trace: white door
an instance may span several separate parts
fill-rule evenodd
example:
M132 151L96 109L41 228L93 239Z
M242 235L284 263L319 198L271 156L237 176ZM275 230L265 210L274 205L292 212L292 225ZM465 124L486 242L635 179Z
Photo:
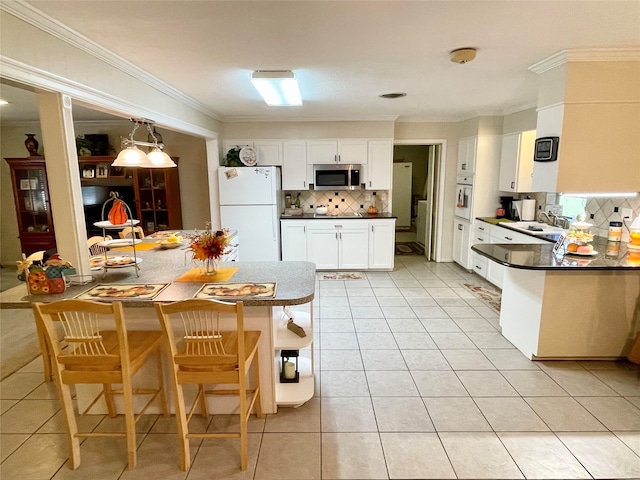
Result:
M274 167L257 167L219 167L218 172L220 203L222 205L261 205L276 204L277 176L278 170Z
M394 265L395 227L395 221L392 219L388 220L380 220L370 221L369 234L369 268L374 269L393 269Z
M304 141L285 141L283 147L283 155L282 190L309 190L309 184L307 181L307 173L306 146Z
M412 182L412 163L407 162L393 163L393 169L392 212L393 216L397 217L396 227L411 227L411 204Z
M239 247L239 261L276 261L280 259L278 214L276 205L254 205L252 206L220 206L222 227L237 231L241 240Z
M338 231L332 225L328 228L319 227L314 229L312 224L307 230L307 257L308 261L315 263L317 269L334 269L338 268Z

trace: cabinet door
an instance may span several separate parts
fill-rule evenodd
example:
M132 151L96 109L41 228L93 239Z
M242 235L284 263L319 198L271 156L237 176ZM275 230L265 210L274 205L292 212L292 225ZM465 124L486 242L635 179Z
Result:
M393 144L393 140L370 140L368 143L368 163L366 169L367 174L365 179L366 189L377 190L387 190L391 189L392 174Z
M395 229L395 220L374 220L369 222L369 268L384 269L393 269L394 265Z
M316 264L316 269L334 269L338 268L338 233L336 228L332 225L328 227L309 225L307 231L307 260Z
M458 157L457 174L470 174L474 172L477 149L477 137L468 137L460 140L458 146Z
M307 226L306 228L307 222L301 221L295 221L285 220L281 222L281 237L282 259L284 261L307 261Z
M330 164L338 162L337 154L337 142L332 140L314 140L306 142L307 162L309 165L322 164Z
M520 142L521 136L518 132L514 134L510 134L502 136L502 143L499 180L499 190L507 192L516 192L516 181L518 165L518 155L520 147Z
M337 145L338 163L345 164L367 164L368 150L368 145L367 140L338 140Z
M346 269L364 269L368 268L368 227L367 222L357 221L359 225L355 225L339 228L338 227L339 251L339 268Z
M283 155L282 151L283 147L283 142L279 141L254 140L254 145L257 155L257 160L259 165L278 166L283 165Z
M456 219L455 224L453 248L453 260L464 268L470 269L470 222L458 219Z
M306 156L307 152L305 142L303 141L284 141L283 146L282 190L307 190L309 187L309 183L307 180L307 165Z

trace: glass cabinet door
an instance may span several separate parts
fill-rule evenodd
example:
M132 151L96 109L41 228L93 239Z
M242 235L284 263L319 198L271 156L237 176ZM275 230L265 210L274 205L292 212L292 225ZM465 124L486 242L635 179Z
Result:
M49 232L51 228L51 222L44 169L40 168L31 168L27 169L20 169L14 170L17 190L17 208L20 213L20 221L22 230L30 233Z

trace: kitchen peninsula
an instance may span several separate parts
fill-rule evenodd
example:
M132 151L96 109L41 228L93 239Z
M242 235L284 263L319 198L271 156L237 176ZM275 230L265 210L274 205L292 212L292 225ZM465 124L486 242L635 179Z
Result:
M232 262L219 264L223 268L238 268L228 282L239 283L259 283L276 282L276 289L274 297L243 298L245 309L245 328L262 331L259 347L262 409L266 413L276 413L278 405L300 404L312 397L314 390L313 362L306 372L300 367L301 382L297 384L287 384L284 390L279 386L276 357L280 348L286 348L290 339L293 343L292 349L303 348L297 340L306 340L306 346L310 346L313 340L312 322L315 279L315 264L308 262ZM138 278L134 268L109 269L102 278L102 272L97 272L97 282L81 286L71 286L62 294L40 295L27 295L26 287L22 285L0 293L0 307L4 309L13 308L31 308L31 302L49 302L75 297L99 284L168 284L153 300L123 300L128 329L161 329L153 306L153 302L171 302L193 297L203 285L204 281L175 281L192 268L191 253L183 248L168 250L153 249L136 251L136 256L141 259ZM294 335L291 339L282 337L290 332L282 326L282 310L284 306L292 306L298 323L302 324L308 336L302 339ZM87 385L78 388L78 402L81 407L88 405L93 393L92 386ZM219 398L220 403L211 410L229 414L235 406L225 403L226 398ZM146 365L137 380L143 382L146 378L155 378L152 365ZM103 413L99 404L90 413ZM153 241L145 239L145 245ZM167 392L171 390L167 381Z
M529 359L612 359L626 356L635 335L640 296L640 260L634 260L624 246L616 256L605 256L606 244L594 244L599 253L593 256L553 255L554 243L544 244L477 244L470 247L474 252L506 267L503 284L500 323L503 335Z

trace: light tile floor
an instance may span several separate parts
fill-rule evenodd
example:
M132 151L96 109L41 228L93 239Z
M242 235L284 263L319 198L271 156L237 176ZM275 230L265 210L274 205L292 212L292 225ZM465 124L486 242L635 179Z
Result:
M123 439L88 438L81 446L82 465L75 471L69 470L60 412L54 386L43 383L39 358L0 383L1 479L266 479L553 478L640 478L640 384L637 366L623 362L530 362L499 335L498 314L460 286L464 281L483 282L452 264L425 263L422 257L397 256L395 272L368 273L363 280L319 281L315 304L317 396L300 408L281 408L278 414L250 421L249 471L239 472L237 439L193 441L191 471L179 471L174 420L148 415L139 424L139 466L133 471L126 470L126 454ZM215 416L206 421L196 418L200 429L219 430L238 428L231 417ZM122 420L96 416L85 419L86 427L105 430L122 428Z

